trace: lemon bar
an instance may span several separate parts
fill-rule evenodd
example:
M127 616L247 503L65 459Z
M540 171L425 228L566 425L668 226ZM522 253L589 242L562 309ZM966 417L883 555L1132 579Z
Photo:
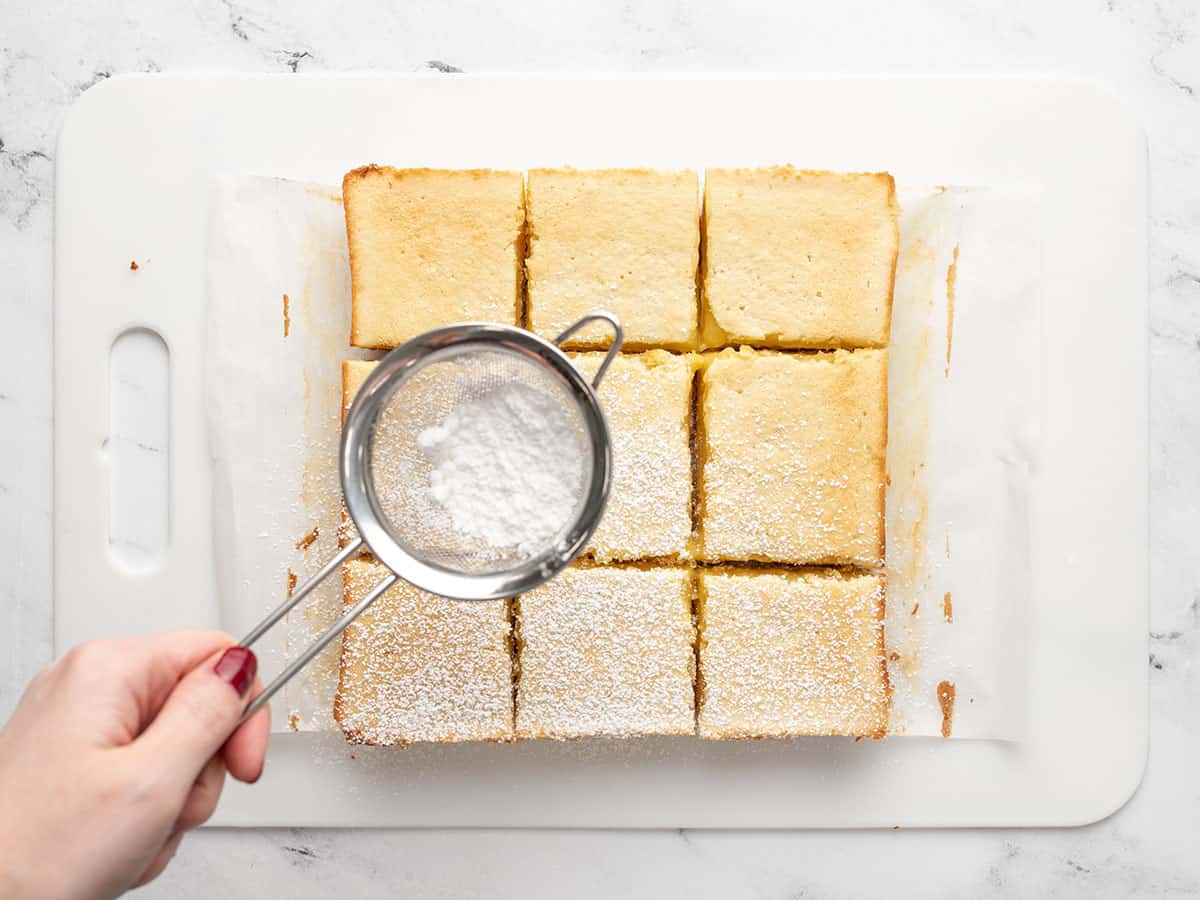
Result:
M342 360L342 396L341 419L343 423L352 403L366 378L377 363L373 360ZM338 531L338 547L346 547L357 535L357 531L349 516L343 500L341 520Z
M344 360L342 364L342 417L343 421L358 392L369 374L376 364L375 360Z
M511 635L508 601L460 602L428 594L399 581L344 631L339 682L333 712L349 742L366 744L403 746L414 742L509 741L513 734ZM355 559L344 565L345 604L348 608L360 600L387 574L382 565Z
M688 559L691 536L691 463L690 446L692 381L700 357L657 350L615 357L598 391L611 436L613 459L613 484L607 508L588 550L599 561L663 558ZM576 366L591 376L604 356L600 353L583 353L575 358Z
M698 503L702 559L713 561L759 561L804 564L882 565L884 555L884 509L887 403L886 350L865 350L802 354L788 354L745 349L723 351L711 359L701 379L700 407L702 442Z
M599 735L692 734L694 730L694 632L691 609L692 583L689 571L678 568L643 568L571 567L550 582L517 599L518 671L516 730L517 738L574 738Z
M706 171L704 211L705 257L703 280L703 341L709 347L744 344L788 348L882 347L887 345L898 242L898 209L893 178L885 173L847 174L799 170L787 166L755 169L713 169Z
M342 180L352 285L351 344L358 347L392 348L432 328L469 320L516 324L519 318L524 204L523 174L507 171L403 169L368 166L351 171Z
M882 737L887 733L890 696L884 649L884 581L881 576L820 571L759 571L727 572L702 570L699 575L698 622L699 693L698 732L702 738L716 739L830 735Z
M699 245L699 192L695 172L622 169L585 171L534 169L528 175L529 248L526 262L529 328L551 339L592 310L603 307L621 318L626 348L695 349L698 331L697 277ZM573 336L567 346L580 349L608 346L612 334L599 327Z

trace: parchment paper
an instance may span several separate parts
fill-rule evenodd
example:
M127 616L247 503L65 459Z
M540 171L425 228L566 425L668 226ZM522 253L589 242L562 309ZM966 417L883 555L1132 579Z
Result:
M341 399L340 360L366 355L349 349L349 276L342 204L336 189L275 179L246 177L217 180L213 186L210 209L206 361L209 437L214 463L214 539L222 627L240 636L287 596L290 585L303 580L336 552L342 501L336 475ZM331 707L337 677L339 644L335 641L274 701L273 730L333 729ZM331 621L340 609L341 580L338 572L255 647L265 678L275 674Z
M983 738L1020 739L1025 702L1023 643L1029 580L1029 475L1036 451L1036 374L1039 346L1036 284L1040 249L1030 199L1013 190L937 188L901 190L901 238L890 353L887 525L889 590L886 626L894 697L891 733ZM336 479L341 359L370 355L349 349L349 282L342 206L333 188L268 178L236 177L217 181L212 192L208 277L207 387L215 479L215 541L224 628L240 635L287 594L290 572L301 580L334 552L341 508ZM275 703L275 730L328 730L337 673L337 642ZM263 643L263 671L270 675L332 619L339 608L340 579L336 579ZM937 691L941 682L954 685L953 710L944 710ZM286 336L283 294L289 296Z
M940 188L901 191L901 237L889 357L889 426L887 518L888 600L886 632L894 697L890 731L894 734L941 734L944 725L954 737L1020 739L1026 699L1024 676L1025 612L1030 586L1029 489L1036 444L1039 319L1036 287L1041 253L1031 198L1016 190ZM943 709L938 685L954 686L952 708Z

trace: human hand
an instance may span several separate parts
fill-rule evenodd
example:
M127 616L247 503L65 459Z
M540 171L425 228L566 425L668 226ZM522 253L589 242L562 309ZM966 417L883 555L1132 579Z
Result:
M33 680L0 735L0 897L75 898L109 898L152 880L167 866L184 832L205 822L215 809L227 773L244 782L255 782L261 773L270 728L266 707L235 731L249 690L259 691L255 656L224 633L201 631L176 631L139 638L93 641L74 648Z

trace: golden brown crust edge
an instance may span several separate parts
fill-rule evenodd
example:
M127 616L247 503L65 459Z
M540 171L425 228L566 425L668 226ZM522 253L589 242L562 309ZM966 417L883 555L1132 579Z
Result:
M878 576L880 584L880 599L877 611L877 619L879 623L878 636L878 648L885 701L881 728L875 733L864 736L878 740L887 736L890 724L890 716L893 699L893 692L887 663L886 624L887 594L887 576L881 572Z
M517 245L515 249L515 323L517 327L529 329L530 309L528 263L532 245L532 220L530 214L530 182L528 176L522 175L521 210L522 219L518 233Z
M343 693L346 688L345 680L347 668L345 637L344 631L339 648L339 667L338 682L333 705L333 717L338 724L348 742L354 744L366 744L370 743L364 734L358 729L347 726L344 722ZM347 605L347 589L345 575L346 566L342 566L343 580L343 590L342 603L344 609Z
M400 168L372 163L353 168L343 178L343 190L350 179L360 180L371 174L382 174L399 181L409 177L439 174L468 175L477 178L498 174L522 174L517 170L481 168L452 168L412 167Z
M891 213L893 236L893 248L888 292L882 340L882 347L890 346L890 330L894 300L894 292L898 261L898 256L900 239L899 234L899 217L901 212L897 199L894 177L889 173L877 173L879 177L885 178L888 185L888 206Z
M883 425L882 458L879 465L879 481L880 507L883 517L883 521L880 526L880 534L875 565L882 566L886 564L887 539L886 517L887 513L887 452L889 437L889 399L890 355L887 349L880 349L880 354L883 361L883 380L882 419Z
M349 340L350 346L358 346L360 325L359 316L359 304L354 301L355 285L360 283L360 263L357 252L355 232L351 224L355 193L354 186L377 167L372 165L356 168L345 174L342 181L343 208L348 251L348 261L351 278L351 319Z

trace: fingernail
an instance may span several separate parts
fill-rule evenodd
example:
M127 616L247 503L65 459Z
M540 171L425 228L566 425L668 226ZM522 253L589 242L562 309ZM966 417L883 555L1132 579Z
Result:
M226 650L216 663L214 669L215 673L234 688L240 696L244 697L254 681L257 669L257 661L253 652L246 647L234 646Z

